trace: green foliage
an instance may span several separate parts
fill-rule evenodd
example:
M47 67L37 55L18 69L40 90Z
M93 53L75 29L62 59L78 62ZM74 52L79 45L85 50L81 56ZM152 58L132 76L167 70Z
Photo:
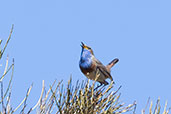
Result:
M127 112L135 114L136 110L136 102L133 103L128 105L120 101L121 93L118 93L121 87L119 87L116 91L114 87L113 82L110 83L110 85L106 86L95 87L95 82L92 84L89 83L89 79L88 81L77 82L74 87L71 83L72 79L69 80L67 86L63 85L62 81L56 83L56 79L54 82L49 88L47 92L45 89L44 79L42 85L42 91L36 105L30 108L26 112L26 107L28 106L27 102L26 102L32 88L33 84L28 88L26 95L19 105L15 108L11 107L10 103L11 95L11 82L13 77L14 65L14 59L10 66L8 65L9 63L8 57L7 56L5 68L3 74L0 74L1 94L0 104L1 106L0 110L0 114L12 114L16 112L16 111L20 109L20 113L23 114L27 113L28 114L36 110L38 114L49 114L53 113L60 114L119 114ZM158 99L154 109L152 109L153 107L153 103L152 101L149 107L149 114L160 114L161 112L160 99ZM13 26L12 26L10 34L4 46L4 48L0 49L0 60L1 60L4 54L6 48L11 38L12 33L13 29ZM4 91L3 83L3 79L8 75L12 76L11 77L8 83L7 89ZM167 102L166 102L163 113L161 114L168 114L170 109L171 108L167 109ZM149 99L146 106L142 111L142 114L144 114L147 109L149 103ZM0 46L2 46L2 40L0 40Z

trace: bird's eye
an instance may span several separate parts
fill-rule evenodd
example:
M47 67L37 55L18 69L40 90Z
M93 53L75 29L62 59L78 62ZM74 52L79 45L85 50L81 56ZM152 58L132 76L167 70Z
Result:
M92 50L90 49L92 48L88 47L89 50Z

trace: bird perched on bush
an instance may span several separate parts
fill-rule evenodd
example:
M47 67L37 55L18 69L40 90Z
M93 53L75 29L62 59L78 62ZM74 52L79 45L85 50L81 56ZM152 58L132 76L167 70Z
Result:
M88 78L92 80L95 80L97 76L97 80L102 86L102 84L106 85L109 83L105 80L108 78L112 81L113 81L113 79L110 73L110 69L120 60L118 59L117 58L113 60L106 66L103 65L100 61L95 58L93 51L89 46L87 46L82 42L81 41L82 52L81 50L81 55L79 63L79 66L83 74ZM97 74L98 72L98 76Z

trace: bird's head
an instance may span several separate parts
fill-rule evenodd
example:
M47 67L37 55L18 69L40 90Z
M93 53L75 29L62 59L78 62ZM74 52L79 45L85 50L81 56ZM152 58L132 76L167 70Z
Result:
M88 51L89 52L93 55L94 55L93 50L88 46L87 46L82 42L81 41L82 53L84 51Z

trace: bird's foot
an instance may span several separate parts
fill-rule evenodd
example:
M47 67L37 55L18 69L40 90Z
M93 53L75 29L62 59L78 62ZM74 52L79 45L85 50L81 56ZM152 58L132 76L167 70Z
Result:
M96 90L104 84L100 83L101 84L97 86L94 90L95 91Z

